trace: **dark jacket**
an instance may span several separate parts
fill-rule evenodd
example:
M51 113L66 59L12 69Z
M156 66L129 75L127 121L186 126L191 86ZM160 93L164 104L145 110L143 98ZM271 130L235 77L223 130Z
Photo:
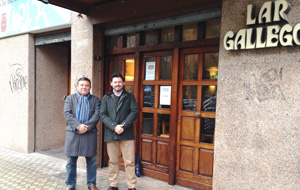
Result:
M118 141L114 137L115 134L114 129L118 124L125 124L123 128L124 132L119 135L119 140L135 140L134 129L134 122L138 115L138 107L134 95L124 90L119 100L118 104L116 104L115 96L113 92L114 91L110 91L103 97L100 108L100 117L102 121L105 125L105 131L104 142Z
M88 130L86 133L79 135L77 131L77 127L81 124L76 117L76 111L78 99L76 94L72 94L65 98L64 112L64 116L68 124L66 128L66 136L64 150L64 154L68 156L81 156L92 157L97 154L97 130L96 126L99 120L100 100L98 97L92 95L88 98L90 105L89 120L83 124L85 124L88 126Z

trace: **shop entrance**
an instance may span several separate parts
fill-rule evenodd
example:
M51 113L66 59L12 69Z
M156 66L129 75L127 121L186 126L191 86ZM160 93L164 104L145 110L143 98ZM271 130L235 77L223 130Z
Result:
M144 175L166 181L170 184L179 184L197 189L212 189L214 146L214 135L218 72L219 30L219 19L202 23L196 23L150 31L108 37L110 44L106 65L106 92L110 87L110 77L112 73L119 72L125 77L125 90L129 91L135 95L139 108L139 117L135 123L136 149L136 155L140 156ZM120 168L123 168L122 156L120 152ZM104 162L109 161L104 152Z
M197 188L211 189L213 172L214 132L217 88L218 68L218 46L208 47L188 49L169 51L165 51L146 53L142 53L137 62L135 55L114 56L110 58L109 75L106 81L109 81L109 77L113 72L118 72L125 76L125 90L135 94L139 107L140 112L139 119L136 123L136 153L141 157L143 169L143 174L166 181L170 180L170 172L176 174L176 183ZM120 162L123 162L122 157L120 152Z

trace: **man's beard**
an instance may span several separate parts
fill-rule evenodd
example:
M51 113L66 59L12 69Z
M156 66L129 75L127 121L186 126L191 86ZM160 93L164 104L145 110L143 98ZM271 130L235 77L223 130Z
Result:
M114 89L114 91L119 92L120 92L124 89L122 87L118 86L119 89L118 90L116 86Z

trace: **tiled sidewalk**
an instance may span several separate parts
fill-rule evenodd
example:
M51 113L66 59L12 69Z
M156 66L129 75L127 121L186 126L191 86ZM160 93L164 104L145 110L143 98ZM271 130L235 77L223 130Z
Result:
M65 169L66 159L62 153L62 149L57 149L46 151L30 154L25 154L0 147L0 190L62 190L66 189L65 183L66 173ZM138 180L137 190L150 190L154 189L161 190L186 190L189 188L182 187L177 185L173 186L169 185L165 182L144 176L137 179ZM86 181L86 173L83 158L79 160L77 174L77 183L76 190L87 190ZM97 173L97 187L101 190L106 190L109 186L107 167L102 169L98 168ZM125 173L121 170L119 180L119 190L127 190L126 178Z

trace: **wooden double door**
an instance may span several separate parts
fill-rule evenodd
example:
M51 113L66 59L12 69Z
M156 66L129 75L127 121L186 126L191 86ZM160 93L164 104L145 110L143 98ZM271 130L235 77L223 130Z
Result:
M109 74L119 72L125 76L125 89L133 93L137 100L139 107L139 117L135 124L136 140L136 154L140 156L143 169L142 174L162 180L167 181L171 184L175 183L191 187L195 189L212 189L213 166L215 117L217 88L218 68L218 46L215 47L209 47L186 49L174 49L170 51L163 51L147 53L137 53L133 55L117 56L111 57L109 61ZM119 160L122 162L121 155Z

